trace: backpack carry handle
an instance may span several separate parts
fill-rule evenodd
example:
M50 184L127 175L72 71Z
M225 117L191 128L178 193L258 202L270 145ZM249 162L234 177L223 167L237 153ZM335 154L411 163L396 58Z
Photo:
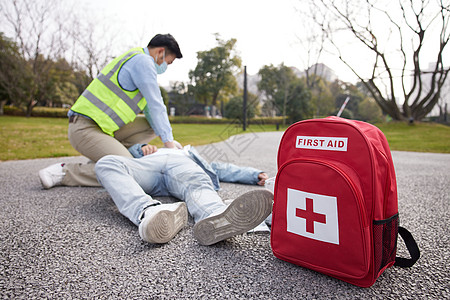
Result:
M408 258L396 257L394 266L405 267L409 267L413 266L420 257L420 252L418 246L411 233L406 229L400 226L398 228L398 232L404 241L409 253L411 257L412 258Z

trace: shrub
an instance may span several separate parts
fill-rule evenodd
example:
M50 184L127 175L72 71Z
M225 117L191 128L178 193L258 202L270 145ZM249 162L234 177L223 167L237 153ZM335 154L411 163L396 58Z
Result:
M69 109L68 108L64 108L42 107L35 107L32 111L31 116L34 117L48 117L63 118L67 117L67 114ZM6 115L19 116L24 116L26 115L25 111L17 107L11 106L5 106L4 109L4 114Z
M230 122L230 120L225 118L220 119L218 118L210 118L203 116L176 116L172 117L172 115L169 119L171 123L175 123L196 124L225 124Z
M9 105L4 107L4 115L19 116L25 116L25 112L19 108L18 107L10 106Z
M221 118L222 119L215 118L211 118L200 116L177 116L173 117L169 117L170 122L174 124L176 123L195 124L226 124L238 122L243 122L239 119L235 119ZM248 120L248 124L262 124L260 125L267 124L283 124L283 117L256 117Z
M41 107L35 107L32 112L32 116L35 117L50 117L63 118L67 117L67 114L69 109L67 108L61 108Z

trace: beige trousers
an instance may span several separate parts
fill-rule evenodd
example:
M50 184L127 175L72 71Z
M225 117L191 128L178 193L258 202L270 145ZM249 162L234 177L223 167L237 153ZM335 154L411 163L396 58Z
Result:
M126 157L132 157L127 148L137 143L146 144L156 137L156 135L144 116L137 116L133 122L127 124L115 132L113 137L104 133L94 121L81 116L74 116L73 121L69 123L68 133L68 137L71 144L77 151L91 160L89 163L71 163L65 164L63 169L65 175L62 181L62 185L69 186L100 186L96 177L94 168L97 161L104 156L109 155L118 155Z

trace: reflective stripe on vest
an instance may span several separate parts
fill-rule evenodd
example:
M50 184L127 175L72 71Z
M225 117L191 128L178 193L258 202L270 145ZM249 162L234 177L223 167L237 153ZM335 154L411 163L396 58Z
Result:
M138 106L137 104L143 97L140 91L137 95L132 98L131 98L123 92L123 90L116 85L106 76L102 74L100 74L97 78L115 94L120 98L132 109L135 114L138 114L141 110ZM87 98L94 104L94 102L89 98L85 96ZM110 117L112 117L111 114Z
M114 132L128 123L133 121L140 112L145 108L146 100L138 89L131 91L126 90L121 87L118 81L118 75L123 64L128 60L135 55L146 53L140 48L134 48L118 57L109 63L91 83L81 95L72 107L72 110L79 113L87 116L94 120L101 129L107 134L114 136Z
M139 54L141 52L135 51L127 54L109 71L107 75L101 74L96 78L101 82L120 98L132 109L135 114L138 114L141 110L137 104L143 97L142 93L140 92L133 97L133 99L126 95L124 91L110 80L112 77L122 64L122 63L135 54ZM125 124L121 118L110 108L93 94L87 90L85 90L82 95L85 97L93 104L108 115L118 126L120 128Z
M122 119L118 116L116 112L115 112L106 104L88 90L87 89L81 94L86 98L93 104L109 116L116 123L119 128L125 125L125 124Z

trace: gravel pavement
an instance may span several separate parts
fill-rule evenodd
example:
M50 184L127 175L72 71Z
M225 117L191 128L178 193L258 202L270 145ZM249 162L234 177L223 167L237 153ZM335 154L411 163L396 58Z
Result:
M361 288L275 258L270 247L270 236L266 233L240 235L212 246L201 246L192 237L192 219L171 242L163 245L152 245L141 241L135 226L118 212L107 192L101 188L73 187L58 187L43 191L37 174L40 169L56 162L84 162L84 157L73 157L0 162L0 299L34 299L38 298L81 299L322 299L442 299L450 297L449 239L450 201L450 155L406 152L393 152L397 176L401 225L409 229L420 246L422 258L410 269L389 268L371 288ZM273 177L276 173L276 155L281 132L250 133L234 136L222 142L196 148L209 160L222 160L263 169ZM263 187L224 183L219 193L223 199L232 199L246 191ZM400 242L398 254L405 255L405 246ZM165 202L172 202L172 198L158 198Z

